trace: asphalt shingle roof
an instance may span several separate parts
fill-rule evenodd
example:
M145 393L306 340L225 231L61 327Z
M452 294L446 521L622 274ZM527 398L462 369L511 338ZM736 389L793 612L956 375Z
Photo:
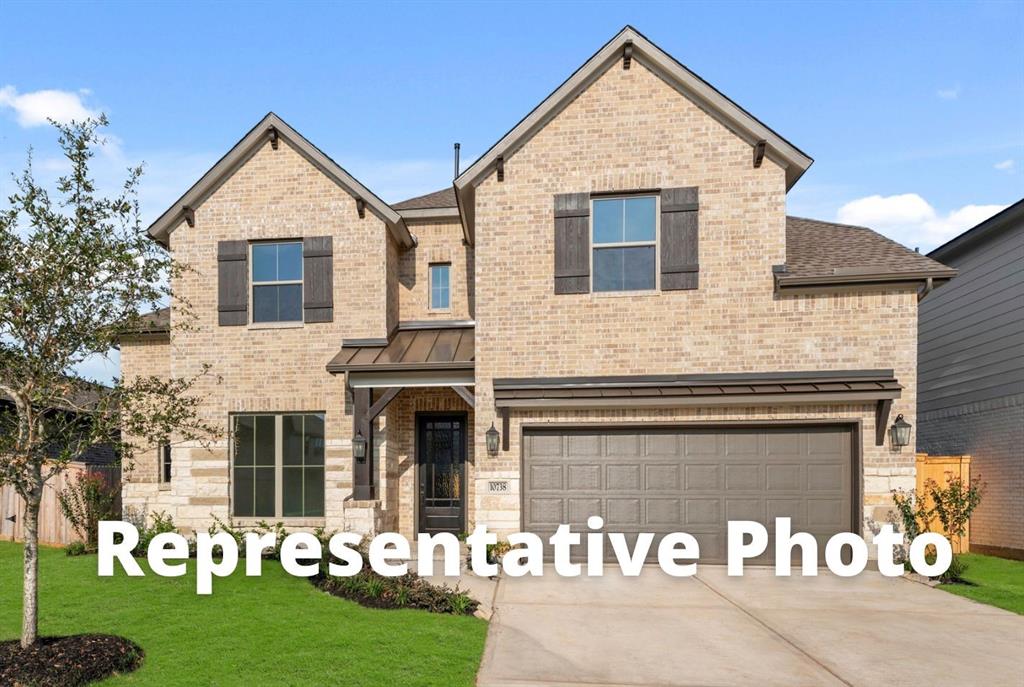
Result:
M396 210L433 209L438 208L448 208L457 206L454 188L449 187L444 189L402 201L398 203L392 204L392 208Z
M881 273L949 273L949 268L930 258L907 248L868 228L796 217L787 217L786 254L787 277L801 277L834 276L862 272Z

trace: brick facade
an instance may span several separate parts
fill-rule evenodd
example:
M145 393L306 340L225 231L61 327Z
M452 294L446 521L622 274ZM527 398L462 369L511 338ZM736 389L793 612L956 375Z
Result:
M503 183L492 174L476 190L476 247L464 246L459 221L408 222L419 243L414 249L400 250L381 221L369 213L359 219L355 200L285 142L276 150L265 144L195 209L195 227L179 226L169 241L175 257L195 269L173 285L176 293L190 301L198 316L194 331L176 331L164 347L127 341L121 352L125 373L153 369L188 376L210 362L220 382L208 378L200 385L205 419L226 429L231 412L326 412L326 517L317 523L332 529L395 529L410 536L416 530L415 412L467 410L473 439L467 468L468 529L481 522L504 533L519 529L520 434L523 423L832 419L861 425L863 511L866 519L884 519L890 488L914 486L914 447L898 454L874 445L874 404L662 410L512 412L509 450L490 458L483 435L492 422L502 426L494 410L492 379L499 377L758 372L892 368L905 390L892 409L915 423L916 293L912 286L782 297L773 290L772 266L786 262L785 171L767 158L759 169L751 165L751 146L638 62L631 69L610 68L506 161ZM625 295L555 295L553 289L552 198L557 193L631 190L696 185L700 194L700 289ZM401 320L476 320L476 411L447 387L404 389L377 422L379 504L352 502L351 403L343 378L324 370L344 339L385 337ZM334 322L293 327L218 327L216 241L295 238L328 234L334 237ZM206 528L212 515L227 518L230 503L229 446L225 437L208 449L194 445L174 448L174 483L164 491L140 477L125 482L125 503L148 511L167 510L181 527ZM429 311L427 268L433 261L451 263L451 312ZM487 494L487 480L509 480L509 494ZM156 472L143 464L140 475Z

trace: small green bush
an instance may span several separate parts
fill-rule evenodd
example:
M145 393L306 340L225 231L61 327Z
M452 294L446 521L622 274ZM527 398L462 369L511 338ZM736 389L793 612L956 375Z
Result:
M88 551L86 544L81 541L75 541L68 544L64 547L65 554L68 556L76 556L85 555Z
M119 518L115 508L117 493L100 477L80 472L71 484L57 494L62 515L69 521L75 531L84 541L87 551L96 551L98 544L98 529L100 521Z

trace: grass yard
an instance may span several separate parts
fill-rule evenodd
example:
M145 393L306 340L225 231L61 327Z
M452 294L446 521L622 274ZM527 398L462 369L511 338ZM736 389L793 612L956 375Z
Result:
M140 670L105 681L103 685L327 685L473 685L483 649L487 623L474 617L432 614L414 610L373 610L320 592L305 580L287 575L276 562L265 561L262 578L245 578L243 562L232 578L214 578L212 596L202 597L195 595L194 561L190 561L187 577L163 578L151 574L144 560L139 562L147 574L145 578L129 578L122 573L110 578L98 578L96 556L67 557L58 549L43 549L40 558L40 634L108 633L125 636L144 648L146 656ZM17 638L21 632L21 544L0 542L0 640Z
M961 584L939 585L940 589L983 603L1024 615L1024 562L977 554L965 554L961 557L969 565L963 578L973 584Z

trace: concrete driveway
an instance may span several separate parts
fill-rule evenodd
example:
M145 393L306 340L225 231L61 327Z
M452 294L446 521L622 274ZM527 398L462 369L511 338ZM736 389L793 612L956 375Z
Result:
M696 578L674 579L649 566L639 578L625 578L606 569L605 578L560 578L550 571L540 578L503 578L498 584L490 630L477 684L486 687L540 687L544 685L761 685L930 685L1024 686L1024 617L989 607L904 579L889 579L872 572L844 580L822 570L816 578L775 578L771 568L749 569L743 578L728 578L724 567L702 566Z

